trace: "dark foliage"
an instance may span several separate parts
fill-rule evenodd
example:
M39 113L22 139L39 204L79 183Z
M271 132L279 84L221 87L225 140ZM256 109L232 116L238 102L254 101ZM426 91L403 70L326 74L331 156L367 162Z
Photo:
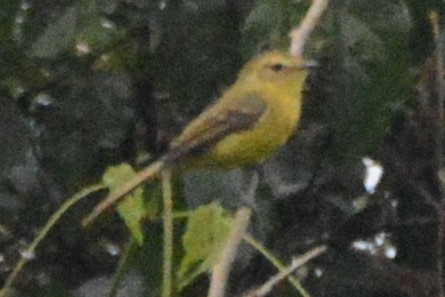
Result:
M443 291L443 190L445 179L443 164L443 53L441 49L445 34L435 37L429 15L432 10L439 14L439 28L445 21L445 6L441 0L379 0L373 1L333 0L310 41L305 55L318 61L320 66L308 78L303 118L295 137L275 156L257 168L261 176L253 208L255 213L250 232L277 256L285 262L317 245L328 244L328 252L309 263L300 275L304 287L314 296L386 296L415 297L436 296ZM138 167L141 151L158 157L176 132L234 80L240 65L261 50L269 48L287 49L287 34L304 16L310 1L229 0L161 1L148 0L38 1L2 0L0 16L0 284L4 281L23 251L49 217L63 201L84 187L99 180L108 166L126 162ZM14 285L16 296L106 296L122 250L128 245L128 232L118 216L112 213L100 218L90 230L82 229L80 220L103 195L100 191L69 210L42 245ZM246 202L238 200L248 185L249 172L232 171L228 173L202 172L186 176L179 187L177 200L179 209L191 209L217 199L228 209L235 209ZM145 226L147 237L142 247L130 246L129 271L119 296L156 296L159 289L162 242L160 224L156 221ZM232 274L229 288L230 296L237 296L270 278L276 270L265 258L247 247L243 247ZM373 193L363 189L364 156L380 161L384 169L382 181ZM203 275L181 292L181 296L205 296L209 279ZM273 291L272 296L300 296L285 282ZM178 222L178 239L183 227ZM175 250L182 252L179 239ZM389 251L396 251L395 257L388 257Z

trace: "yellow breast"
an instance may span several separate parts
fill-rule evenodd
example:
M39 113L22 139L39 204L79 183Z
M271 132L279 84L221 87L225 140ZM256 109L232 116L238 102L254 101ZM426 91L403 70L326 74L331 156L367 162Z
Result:
M250 129L245 131L229 135L217 143L211 151L198 162L208 166L222 168L226 169L235 167L251 165L262 161L272 154L287 141L294 131L300 116L301 95L291 90L280 90L272 89L268 90L265 88L262 93L262 99L266 101L267 109L260 119L257 124Z

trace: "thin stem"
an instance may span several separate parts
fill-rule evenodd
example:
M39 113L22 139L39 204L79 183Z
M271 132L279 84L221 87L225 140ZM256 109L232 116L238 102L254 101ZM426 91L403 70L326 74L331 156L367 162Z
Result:
M251 236L249 235L245 235L244 240L257 250L264 256L276 267L278 271L283 272L286 268L286 266L263 246L256 240ZM297 278L292 275L288 275L288 280L296 289L304 297L310 297L309 293L307 292Z
M119 292L120 287L126 275L125 273L128 272L132 260L131 258L139 247L137 240L132 237L120 258L117 266L117 270L113 278L112 286L109 293L109 297L116 297Z
M284 269L272 277L265 283L259 288L253 291L246 296L249 297L261 297L265 296L271 292L274 286L286 278L291 274L297 269L312 259L318 256L323 253L327 250L327 246L319 246L314 248L302 255L294 258L289 266ZM304 296L309 296L309 294L300 292Z
M8 292L17 276L32 257L35 253L35 251L38 246L57 222L58 222L61 216L72 206L82 199L86 197L91 193L106 188L103 184L99 183L85 188L64 202L57 210L48 220L45 226L41 230L36 237L23 254L29 256L25 257L23 256L18 262L11 273L6 280L2 289L0 292L0 297L4 297L8 296Z
M161 174L162 180L162 188L164 208L163 217L163 226L164 234L163 238L164 242L163 247L164 254L163 255L163 276L162 293L162 297L172 297L172 269L173 247L173 202L172 197L171 174L171 169L164 169Z
M237 211L232 227L225 246L222 252L218 263L214 266L209 290L208 297L224 297L225 289L230 269L236 256L237 249L245 234L252 212L249 208L243 207Z
M312 4L305 16L299 27L291 31L290 35L291 39L290 51L291 55L298 56L302 56L305 45L310 35L318 23L320 18L322 14L328 6L328 0L313 0Z
M115 191L113 191L97 205L89 215L82 220L82 224L84 227L89 225L98 216L106 209L116 202L122 197L130 192L138 186L158 174L162 169L164 165L163 161L158 161L151 164L147 167L141 170L131 179Z

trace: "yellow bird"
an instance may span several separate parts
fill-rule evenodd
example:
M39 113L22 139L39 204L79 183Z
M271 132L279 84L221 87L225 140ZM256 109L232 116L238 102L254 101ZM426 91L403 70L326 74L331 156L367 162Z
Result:
M117 191L113 192L100 203L87 218L83 221L84 225L88 224L106 208L143 182L166 168L176 169L182 172L202 168L220 168L227 169L246 166L261 162L272 154L286 142L293 133L298 123L300 117L302 101L302 91L307 74L307 70L312 64L286 53L275 51L269 51L251 60L242 68L235 83L212 105L206 109L186 126L182 133L171 142L169 150L158 160L141 171Z

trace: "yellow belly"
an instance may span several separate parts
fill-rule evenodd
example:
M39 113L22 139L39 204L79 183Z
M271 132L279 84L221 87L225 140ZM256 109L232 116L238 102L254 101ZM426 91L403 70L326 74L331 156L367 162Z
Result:
M287 141L294 131L300 115L300 110L298 106L286 105L287 111L275 110L268 110L262 117L257 124L247 131L238 133L234 133L226 137L219 142L205 155L200 157L199 160L191 161L191 167L198 168L203 166L227 169L236 167L252 165L262 161L272 154ZM290 102L296 100L291 97ZM289 113L289 108L294 110Z

